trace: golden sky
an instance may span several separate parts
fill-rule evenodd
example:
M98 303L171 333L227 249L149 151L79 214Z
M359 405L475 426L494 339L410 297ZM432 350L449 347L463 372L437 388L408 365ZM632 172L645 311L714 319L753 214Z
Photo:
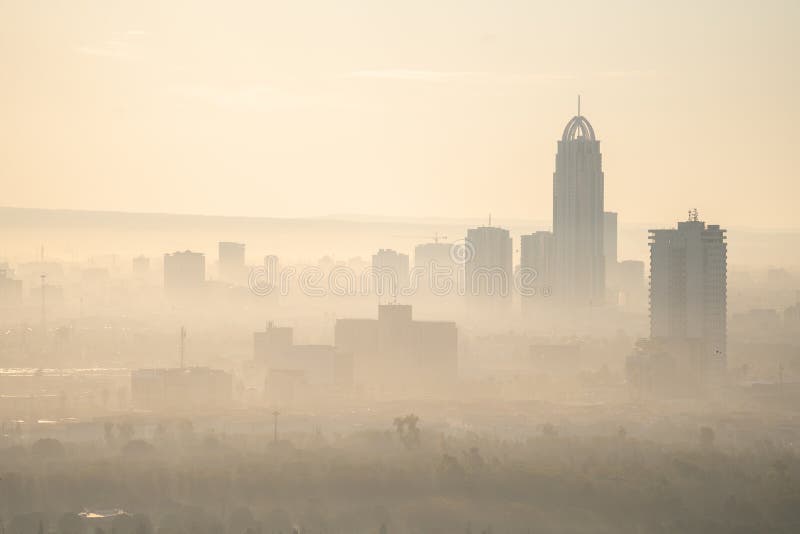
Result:
M317 1L53 2L8 0L0 3L0 172L5 206L295 217L345 213L460 217L485 215L542 220L551 218L554 154L563 126L575 112L577 93L582 95L584 111L602 142L606 180L606 209L619 211L621 222L670 224L695 206L706 220L729 226L800 227L799 186L800 1L545 1Z

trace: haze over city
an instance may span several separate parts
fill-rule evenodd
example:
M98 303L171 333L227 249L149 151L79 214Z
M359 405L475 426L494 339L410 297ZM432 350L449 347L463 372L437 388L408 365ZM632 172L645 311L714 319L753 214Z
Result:
M576 109L576 94L584 95L584 113L595 122L605 150L606 207L625 213L626 222L668 225L688 204L731 226L797 229L794 125L800 118L796 96L800 87L797 2L769 0L763 3L715 1L641 2L419 2L390 3L347 0L340 2L165 2L5 2L0 6L1 60L7 82L0 87L0 111L3 122L0 164L15 186L4 191L4 206L195 214L297 217L355 214L431 217L484 217L489 211L502 218L549 220L554 136Z
M787 1L745 2L365 2L0 2L0 184L0 534L275 534L786 533L800 531L800 221L796 212L800 3Z

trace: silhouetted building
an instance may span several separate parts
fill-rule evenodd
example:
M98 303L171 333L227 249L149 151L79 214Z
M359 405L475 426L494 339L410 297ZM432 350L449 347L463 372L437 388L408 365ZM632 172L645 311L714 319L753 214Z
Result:
M258 270L254 270L248 273L248 285L252 289L259 289L259 296L266 295L271 295L278 298L279 294L276 290L280 283L280 267L278 255L266 255L263 259L263 269Z
M426 243L417 245L414 250L414 263L415 267L423 267L433 263L440 265L449 265L453 263L453 259L451 256L451 251L452 245L448 243L433 242L435 243Z
M464 253L465 257L465 287L466 293L470 300L481 306L494 303L493 309L498 310L510 306L513 287L513 258L512 239L507 229L490 226L483 226L475 228L468 229Z
M409 256L390 249L380 249L372 258L373 290L382 295L395 297L399 295L401 291L409 285Z
M413 321L411 306L392 304L379 306L377 320L357 319L338 319L335 326L335 345L340 350L352 354L353 358L356 382L362 385L372 385L384 391L409 392L435 393L436 389L452 383L457 377L458 362L456 325L452 322Z
M603 302L605 295L604 220L604 177L599 143L591 124L579 113L569 121L558 144L553 182L553 232L555 237L557 281L555 295L560 301L570 305L595 305Z
M264 265L272 268L276 268L277 269L279 265L279 259L277 255L267 255L265 256L264 257Z
M230 405L232 398L232 376L225 371L199 367L183 368L142 369L131 371L131 401L136 408L152 410L184 409L188 410L225 408Z
M328 273L340 263L335 261L331 256L325 255L319 259L317 263L317 267L324 273Z
M271 322L269 322L264 332L254 332L254 360L266 363L277 355L287 351L293 344L293 329L290 327L277 327Z
M294 369L268 368L266 371L266 377L264 381L264 399L271 406L284 406L291 405L302 398L308 391L310 386L306 375L302 370Z
M149 258L141 255L132 259L132 269L134 276L142 277L148 275L150 268L150 262Z
M335 386L343 388L352 388L353 376L353 367L352 354L339 350L335 346L327 345L292 345L284 350L271 355L267 361L269 371L288 370L302 373L303 378L305 383L311 386Z
M243 284L246 278L245 255L245 244L230 242L218 242L219 280L234 284Z
M670 345L690 345L692 353L699 351L698 372L703 373L713 369L720 370L726 367L727 302L726 298L727 278L727 250L725 230L716 225L707 225L698 219L695 211L688 221L679 222L677 229L650 230L650 320L651 338Z
M178 252L164 255L164 288L167 293L173 295L186 295L195 293L201 289L205 282L205 254L188 251Z
M795 304L786 308L783 314L783 323L786 330L793 333L800 332L800 291L798 291Z
M417 282L418 294L425 296L434 295L442 297L455 295L458 272L462 267L455 262L452 251L453 245L448 243L442 243L436 242L417 245L414 250L414 267L418 274Z
M540 231L520 236L520 269L530 269L533 278L529 285L524 273L520 273L520 288L533 289L533 294L522 297L522 307L524 311L532 305L544 303L551 295L555 272L555 244L552 232L544 231Z
M274 404L284 404L293 402L297 396L320 398L335 391L339 392L350 389L353 384L353 356L330 345L293 345L293 329L289 327L277 327L269 323L265 331L254 333L254 366L250 366L249 373L261 372L265 378L264 384L268 400Z
M0 306L19 305L22 300L22 281L20 280L13 279L7 269L0 269Z

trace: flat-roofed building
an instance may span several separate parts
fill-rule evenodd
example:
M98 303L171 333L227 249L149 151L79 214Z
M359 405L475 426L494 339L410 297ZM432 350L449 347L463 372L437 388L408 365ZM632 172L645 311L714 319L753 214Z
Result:
M164 288L166 293L171 296L186 296L198 293L205 284L205 255L187 250L182 252L176 252L164 255Z
M456 381L458 369L458 344L457 329L454 322L438 321L414 321L412 317L412 307L408 305L389 304L379 306L377 319L338 319L335 328L335 344L337 348L352 355L356 385L373 386L384 391L413 391L434 392L438 386L446 386Z
M687 221L679 222L677 228L650 230L650 327L651 339L659 340L669 345L699 345L702 358L697 372L715 371L719 373L726 367L727 327L727 254L726 231L718 225L709 225L699 220L694 210Z

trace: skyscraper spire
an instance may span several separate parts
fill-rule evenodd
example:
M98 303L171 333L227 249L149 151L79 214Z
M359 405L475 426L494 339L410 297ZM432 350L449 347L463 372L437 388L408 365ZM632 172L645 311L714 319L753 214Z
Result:
M577 110L577 116L580 117L581 115L581 98L579 93L577 96L577 105L578 103Z

